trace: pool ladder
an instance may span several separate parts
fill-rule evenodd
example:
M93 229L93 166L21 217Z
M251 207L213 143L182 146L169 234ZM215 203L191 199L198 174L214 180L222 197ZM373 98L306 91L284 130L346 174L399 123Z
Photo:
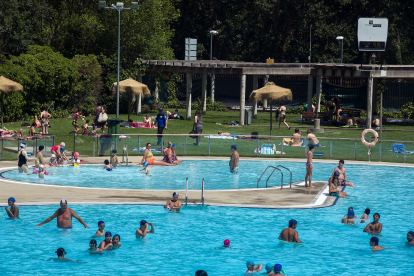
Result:
M267 178L266 183L266 187L268 187L268 182L271 177L276 170L280 171L281 175L281 189L283 189L283 173L281 169L278 168L282 168L288 170L290 174L290 188L291 190L292 182L292 174L291 170L281 165L279 165L275 167L273 166L268 166L265 170L260 177L257 182L257 188L259 188L259 183L261 179L265 173L269 168L273 168L273 170L269 177Z
M202 206L204 206L204 177L202 180L202 189L201 198ZM186 199L185 204L187 207L188 199L188 178L186 178Z

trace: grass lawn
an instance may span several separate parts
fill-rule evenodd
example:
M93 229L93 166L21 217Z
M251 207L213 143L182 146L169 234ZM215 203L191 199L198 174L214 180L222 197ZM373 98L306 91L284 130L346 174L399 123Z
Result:
M329 139L320 139L321 144L327 147L316 148L314 152L323 153L323 158L354 160L356 151L356 160L368 160L367 149L360 140L362 129L350 129L325 126L325 133L315 135L319 137L325 137ZM242 135L249 135L253 132L259 132L259 135L270 135L269 118L269 113L259 113L257 119L252 119L252 125L236 127L226 126L233 120L239 120L239 112L217 112L209 111L203 118L203 134L216 134L220 131L234 133ZM177 146L177 155L199 155L230 156L230 147L233 143L233 139L210 139L210 154L209 151L209 139L202 137L200 146L194 145L195 140L185 136L166 136L164 140L172 140ZM62 119L50 119L49 134L57 135L55 144L65 141L67 150L72 151L74 146L74 141L76 142L75 149L82 155L93 155L93 137L89 136L69 134L73 129L71 117ZM146 142L151 142L154 146L157 141L156 136L147 136L138 134L156 134L157 129L133 128L125 128L121 127L119 131L123 134L136 134L136 135L116 141L119 156L122 156L122 150L124 143L128 144L128 155L135 155L139 153L132 148L144 147ZM414 151L414 124L389 124L384 125L383 140L394 140L413 141L409 143L404 143L407 151ZM264 144L275 144L278 152L281 148L281 138L276 138L272 141L264 141L270 137L262 137L258 140L249 140L235 139L234 143L238 146L238 151L242 157L255 156L254 150ZM292 127L289 131L282 123L282 129L279 129L279 124L273 121L272 135L289 137L294 132L294 128L299 127L302 133L306 135L306 129L313 126L300 123L300 115L287 114L287 122ZM163 134L188 134L192 129L193 121L181 120L169 120L167 129ZM393 142L383 142L381 149L381 161L404 162L404 154L390 152ZM305 148L283 146L284 157L305 158ZM106 149L115 143L115 137L111 139L106 139L105 143L100 142L95 153L102 147ZM372 149L371 160L378 161L379 157L379 143ZM18 130L23 122L4 123L8 129ZM3 159L16 159L16 154L9 151L3 151ZM3 147L17 147L17 141L3 141ZM51 140L38 141L38 145L43 144L49 149L53 145ZM414 154L406 154L406 162L414 163ZM131 115L131 120L141 122L144 116ZM127 120L127 114L121 114L120 119ZM355 138L359 140L341 140L337 138ZM150 115L155 117L158 111L152 111ZM28 141L28 147L33 147L33 141ZM24 132L28 133L29 127L23 127ZM185 110L179 110L179 114L185 114ZM268 155L258 155L262 157L276 157ZM106 150L105 155L109 156L109 150ZM109 118L116 117L110 113ZM84 121L78 121L80 126ZM93 117L86 117L92 121Z

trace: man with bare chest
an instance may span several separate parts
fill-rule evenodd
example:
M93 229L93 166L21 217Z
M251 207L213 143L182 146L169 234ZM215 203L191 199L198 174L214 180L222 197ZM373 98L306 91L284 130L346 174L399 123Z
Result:
M60 203L60 208L57 210L55 212L52 216L48 218L43 222L35 226L40 226L51 221L55 218L57 218L57 227L65 229L72 229L72 217L75 217L80 223L84 225L85 228L89 228L85 223L72 209L68 208L67 207L67 201L63 198Z
M182 204L180 200L178 200L179 195L178 192L174 192L173 195L173 199L168 201L165 205L164 208L168 209L172 211L180 211Z
M302 242L298 237L298 232L295 230L297 226L297 221L293 219L292 218L289 222L289 227L285 229L280 233L279 240L283 240L287 242L291 242L302 243Z
M383 224L379 223L380 215L377 213L376 212L373 216L374 221L368 224L364 230L363 231L363 232L367 232L373 234L377 234L381 232L382 230L382 225Z

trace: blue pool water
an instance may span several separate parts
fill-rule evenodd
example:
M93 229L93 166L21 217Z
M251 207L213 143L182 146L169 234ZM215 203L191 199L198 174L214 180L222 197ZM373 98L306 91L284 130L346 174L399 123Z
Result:
M87 187L114 188L139 189L159 189L184 190L186 178L189 178L189 189L201 189L202 178L205 178L205 190L224 189L256 188L258 179L265 169L269 166L283 165L291 170L293 176L292 181L303 181L305 176L305 163L301 162L257 161L240 161L239 174L230 174L228 167L228 161L184 161L184 163L174 167L162 167L156 166L150 168L151 177L137 172L142 166L122 166L109 172L102 170L103 166L84 166L78 167L68 166L48 169L54 174L41 179L36 175L19 174L17 170L12 170L2 173L2 177L20 181L47 184ZM394 172L402 170L406 173L413 175L414 169L393 167L350 165L346 164L348 179L358 185L362 183L374 183L379 180L378 176L384 172ZM328 180L337 164L314 163L313 180L326 181ZM277 170L269 181L269 186L281 185L281 175ZM267 177L271 174L270 169L260 181L260 187L265 187ZM290 175L284 170L284 184L288 184ZM395 173L392 173L391 182L395 183Z

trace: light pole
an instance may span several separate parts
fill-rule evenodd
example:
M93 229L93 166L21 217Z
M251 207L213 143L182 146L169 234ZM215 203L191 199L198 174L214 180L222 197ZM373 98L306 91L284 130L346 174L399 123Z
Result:
M122 2L117 2L116 5L113 4L109 7L106 6L106 1L99 1L99 8L102 9L113 9L118 11L118 47L117 68L117 86L116 103L117 101L116 110L116 118L119 119L119 80L120 60L120 14L122 10L130 10L132 9L137 10L139 9L138 4L138 2L131 2L131 8L124 8L124 3Z
M211 36L210 55L210 60L212 60L212 51L213 39L212 41L213 37L213 34L218 34L218 31L214 30L211 30L210 32Z
M339 36L335 38L338 40L341 40L341 65L343 62L343 42L344 38L343 36ZM342 86L342 75L340 81L340 86Z

